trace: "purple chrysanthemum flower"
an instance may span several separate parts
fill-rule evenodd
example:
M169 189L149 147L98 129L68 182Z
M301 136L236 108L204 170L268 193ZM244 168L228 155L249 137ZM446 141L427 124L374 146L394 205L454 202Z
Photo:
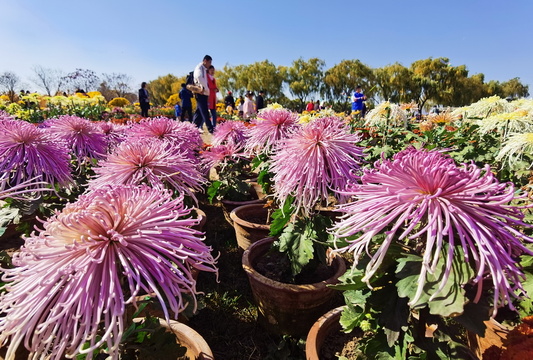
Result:
M182 122L164 117L157 117L155 118L145 119L133 126L129 133L129 137L144 138L149 137L167 141L169 143L174 147L178 147L182 152L185 151L194 159L194 152L199 150L203 144L203 141L197 127L193 124L189 122Z
M355 197L355 201L340 207L340 211L346 213L333 229L336 238L346 238L350 245L337 250L353 252L356 260L365 252L371 252L374 236L382 231L386 235L385 239L374 253L367 267L363 280L368 282L379 268L391 243L408 239L418 240L424 246L422 270L418 280L418 291L411 304L418 300L426 283L426 273L432 273L436 268L439 256L445 245L449 244L445 272L439 288L433 296L437 295L445 285L451 270L455 246L461 246L466 257L465 261L475 263L476 276L472 282L477 285L476 303L483 289L483 279L488 276L494 283L494 311L498 305L509 304L512 308L511 299L516 297L514 291L521 288L520 280L524 277L516 262L516 256L529 252L520 240L533 241L533 239L519 232L515 227L532 227L523 223L523 214L518 207L507 204L515 198L513 183L501 184L492 174L488 165L483 170L472 164L456 165L451 158L436 151L419 150L411 148L396 154L392 160L383 160L375 164L375 169L365 169L361 184L353 186L346 194Z
M246 143L247 138L246 134L247 128L242 121L227 121L218 125L213 133L212 142L213 145L233 145L236 147L244 147Z
M136 185L144 183L156 187L171 188L183 194L188 194L195 200L194 190L200 191L206 180L200 172L196 163L190 160L187 155L169 145L167 141L150 138L131 138L118 145L110 155L104 160L99 161L99 166L92 168L97 176L89 182L89 188L92 189L111 184L131 184Z
M102 130L100 131L105 135L109 150L112 149L126 138L127 133L130 127L126 125L118 124L112 122L106 121L100 121L95 124Z
M10 186L9 182L10 178L9 179L7 172L0 177L0 200L4 199L9 198L20 200L28 200L38 192L45 191L53 191L48 186L49 184L45 182L40 182L38 178L32 178L18 184L14 186ZM30 198L26 195L29 194Z
M196 295L196 283L190 271L194 268L204 271L216 272L215 262L208 247L201 241L201 233L191 228L198 220L187 217L191 211L183 206L182 198L172 199L171 192L144 186L120 186L99 189L81 197L76 203L72 203L44 223L44 230L27 238L24 246L14 255L13 262L17 267L4 270L5 291L0 297L0 311L4 314L0 321L0 340L3 344L10 337L7 359L13 356L18 346L22 344L37 358L59 359L64 355L70 357L87 352L89 359L95 349L106 342L112 359L118 358L118 348L124 328L125 304L135 304L135 297L142 293L155 293L168 321L169 315L168 307L175 316L187 305L182 293Z
M58 184L64 186L72 182L69 151L65 143L56 138L46 131L24 121L14 120L0 121L0 173L9 174L9 181L11 186L25 182L31 179L36 179L40 182L44 181L52 185ZM36 186L42 187L42 183Z
M64 115L54 119L50 119L45 122L45 126L48 127L49 131L54 133L66 141L73 152L79 163L84 163L89 159L101 159L105 157L107 149L107 144L105 136L101 129L96 125L87 119L69 115Z
M355 144L360 140L359 134L351 134L341 118L327 117L317 119L303 127L291 137L279 142L273 154L270 169L273 174L274 196L282 205L289 196L296 198L293 204L297 212L302 209L304 216L312 213L315 206L322 201L327 201L329 194L334 193L339 201L345 201L345 196L336 192L345 190L348 184L357 181L360 162L363 156L363 149Z
M280 109L268 108L261 111L257 118L251 121L252 126L248 130L248 139L246 145L246 152L255 155L261 153L269 153L277 142L290 136L294 131L301 126L298 124L299 118L298 114L285 109Z

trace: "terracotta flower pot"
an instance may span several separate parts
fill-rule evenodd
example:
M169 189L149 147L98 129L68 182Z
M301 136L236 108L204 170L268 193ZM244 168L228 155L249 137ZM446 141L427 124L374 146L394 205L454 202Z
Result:
M265 199L267 195L268 194L264 193L262 186L257 182L257 178L253 178L253 179L246 180L250 185L252 194L256 194L254 195L257 196L258 199Z
M305 351L307 360L321 360L321 350L325 340L332 333L341 331L341 327L339 320L344 306L340 306L329 311L318 319L313 325L309 331L306 341L306 347Z
M176 338L180 345L187 348L186 356L190 359L201 360L213 360L214 358L213 354L208 344L200 334L193 329L186 325L172 319L168 324L165 319L159 318L161 326L175 334ZM144 318L137 318L132 321L139 322Z
M231 211L240 206L254 204L260 204L264 203L264 199L253 199L255 200L241 201L221 200L222 207L225 219L229 222L228 223L233 226L233 221L230 216Z
M486 350L493 346L500 348L502 348L504 343L505 342L510 331L509 328L499 323L495 320L491 318L490 320L484 322L486 326L485 335L482 337L469 331L467 333L469 347L476 356L481 359Z
M328 287L328 285L337 283L338 277L345 273L346 267L343 259L339 256L334 257L332 265L335 274L326 280L308 284L298 285L278 282L261 275L255 268L258 260L268 252L275 238L266 238L252 244L243 254L243 267L247 274L255 301L258 307L259 315L259 320L266 329L276 334L286 334L296 336L306 335L312 324L322 315L334 306L338 291Z
M266 224L268 215L268 209L263 206L263 204L250 204L237 207L231 211L230 216L235 230L237 242L241 249L245 250L253 243L269 236L270 226Z

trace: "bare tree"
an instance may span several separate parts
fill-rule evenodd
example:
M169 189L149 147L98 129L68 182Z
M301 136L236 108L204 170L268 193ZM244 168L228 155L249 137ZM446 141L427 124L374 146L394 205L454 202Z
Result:
M117 73L107 74L105 72L102 76L106 85L109 90L116 92L116 96L120 97L124 97L124 96L132 91L131 85L132 79L129 75L121 73Z
M82 90L87 92L96 90L100 81L99 77L98 77L94 71L87 69L82 69L78 68L73 72L69 73L63 77L62 77L66 82L69 86L71 90Z
M66 83L63 72L57 69L45 68L39 65L33 68L34 73L36 77L29 78L33 83L43 90L50 96L54 95L64 90Z
M0 86L5 89L9 98L12 103L16 100L15 97L16 95L15 90L17 86L18 86L20 82L20 78L14 73L9 71L7 71L0 75Z

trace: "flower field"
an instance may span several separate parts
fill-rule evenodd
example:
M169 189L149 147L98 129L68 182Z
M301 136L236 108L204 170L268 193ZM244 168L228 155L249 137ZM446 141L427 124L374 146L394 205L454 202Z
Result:
M366 114L337 114L330 110L296 113L273 103L248 122L229 116L222 116L213 135L202 134L192 123L176 121L164 108L147 119L137 117L135 106L119 100L112 109L96 95L44 98L30 93L21 104L0 103L0 225L1 262L0 341L5 359L19 359L23 348L35 358L124 359L125 334L131 333L131 313L144 304L143 296L151 298L149 309L159 309L158 316L186 322L206 339L216 359L305 359L304 337L264 332L257 320L260 316L241 263L242 249L237 246L233 226L224 218L225 202L257 200L250 181L256 182L266 196L262 203L267 210L271 236L277 237L273 249L288 258L287 278L296 283L308 270L327 264L331 257L340 253L349 268L333 287L338 291L337 305L345 305L340 321L344 332L363 328L357 356L370 359L492 359L525 358L533 353L533 346L527 332L533 307L528 295L533 293L533 233L532 198L533 100L510 101L496 97L485 98L468 106L416 118L416 105L383 102ZM496 320L512 334L521 334L521 345L517 347L514 335L482 353L473 349L468 335L484 337L489 319Z

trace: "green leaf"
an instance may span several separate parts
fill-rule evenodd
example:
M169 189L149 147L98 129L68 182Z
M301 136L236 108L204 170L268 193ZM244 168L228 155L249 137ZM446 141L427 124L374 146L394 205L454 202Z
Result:
M296 224L290 223L279 237L279 252L286 252L290 260L292 273L294 275L299 274L305 265L307 265L314 256L313 245L313 238L316 237L312 228L298 221Z
M474 276L474 272L469 263L465 261L464 253L461 246L454 247L454 254L448 278L441 291L437 292L445 275L448 246L444 246L440 254L434 274L426 272L425 284L422 290L422 294L415 303L410 306L415 309L429 307L431 314L445 316L458 315L464 313L464 306L468 301L465 295L464 285L468 283ZM397 276L400 280L396 283L399 297L408 297L411 302L415 299L418 286L418 278L422 268L422 258L414 255L409 255L398 260Z
M485 335L486 326L484 322L490 319L490 306L487 304L475 303L471 302L464 305L464 313L459 316L455 317L454 320L461 324L468 330L482 337Z
M521 264L524 268L525 279L522 283L522 286L525 292L520 300L518 304L518 308L519 312L521 318L529 316L533 313L533 276L532 265L531 261L533 258L532 256L522 256Z
M211 204L213 201L218 193L218 191L222 183L221 181L213 181L207 190L208 198Z
M359 326L360 322L364 319L364 312L362 308L353 306L348 304L341 313L340 319L339 321L342 327L344 332L349 333L355 328Z
M284 228L290 220L292 215L292 203L295 198L289 197L284 203L282 208L279 208L274 211L271 216L271 220L270 231L269 236L278 236L282 233Z

